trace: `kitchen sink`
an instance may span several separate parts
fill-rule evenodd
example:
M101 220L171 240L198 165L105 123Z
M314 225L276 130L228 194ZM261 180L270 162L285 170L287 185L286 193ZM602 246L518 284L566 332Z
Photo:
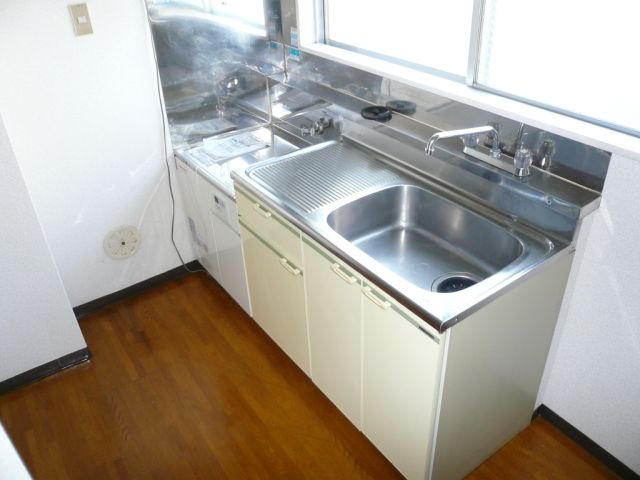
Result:
M534 270L552 256L567 246L559 237L551 239L514 215L506 215L491 204L478 203L428 179L398 168L384 157L346 139L316 145L250 166L243 175L236 171L232 175L237 182L315 241L383 291L441 331L465 318ZM514 195L514 184L490 183L483 186L489 189L492 197L507 203ZM517 183L535 198L540 194L525 183Z
M451 292L469 287L501 270L521 256L524 248L519 239L492 221L425 189L412 185L396 185L375 192L350 202L332 211L327 218L327 223L332 230L373 259L419 288L442 292Z

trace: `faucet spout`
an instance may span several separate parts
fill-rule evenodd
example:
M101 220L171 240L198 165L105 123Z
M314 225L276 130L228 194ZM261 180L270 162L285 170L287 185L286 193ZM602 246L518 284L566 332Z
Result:
M486 134L490 134L492 141L492 146L491 153L495 156L500 154L499 141L499 134L495 127L488 125L486 126L475 127L464 129L445 131L439 132L431 136L427 143L425 150L428 155L432 155L435 149L435 145L438 140L443 139L457 137L461 137L466 146L470 146L469 143L476 142L479 135Z

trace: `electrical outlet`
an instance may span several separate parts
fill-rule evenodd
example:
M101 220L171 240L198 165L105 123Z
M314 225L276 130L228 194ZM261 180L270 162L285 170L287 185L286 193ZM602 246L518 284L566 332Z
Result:
M91 34L93 33L91 21L88 10L87 3L70 5L69 7L76 36Z

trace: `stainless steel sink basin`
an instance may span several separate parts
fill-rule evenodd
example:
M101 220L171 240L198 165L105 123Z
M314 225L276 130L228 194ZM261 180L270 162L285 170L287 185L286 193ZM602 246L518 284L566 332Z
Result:
M390 270L420 288L436 290L440 282L456 277L467 280L457 283L449 281L451 292L487 278L516 260L523 253L523 246L519 240L501 227L463 207L422 188L410 185L397 185L370 194L339 207L328 215L327 223L337 233L356 247Z

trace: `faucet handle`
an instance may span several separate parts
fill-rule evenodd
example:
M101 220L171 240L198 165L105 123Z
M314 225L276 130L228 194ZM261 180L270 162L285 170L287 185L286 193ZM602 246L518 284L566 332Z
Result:
M536 161L536 165L541 168L547 170L550 168L551 160L555 152L555 144L553 140L549 139L545 139L542 143L539 149Z
M529 149L525 148L519 148L514 155L514 159L515 175L519 177L524 177L530 175L530 167L532 163L532 155Z

